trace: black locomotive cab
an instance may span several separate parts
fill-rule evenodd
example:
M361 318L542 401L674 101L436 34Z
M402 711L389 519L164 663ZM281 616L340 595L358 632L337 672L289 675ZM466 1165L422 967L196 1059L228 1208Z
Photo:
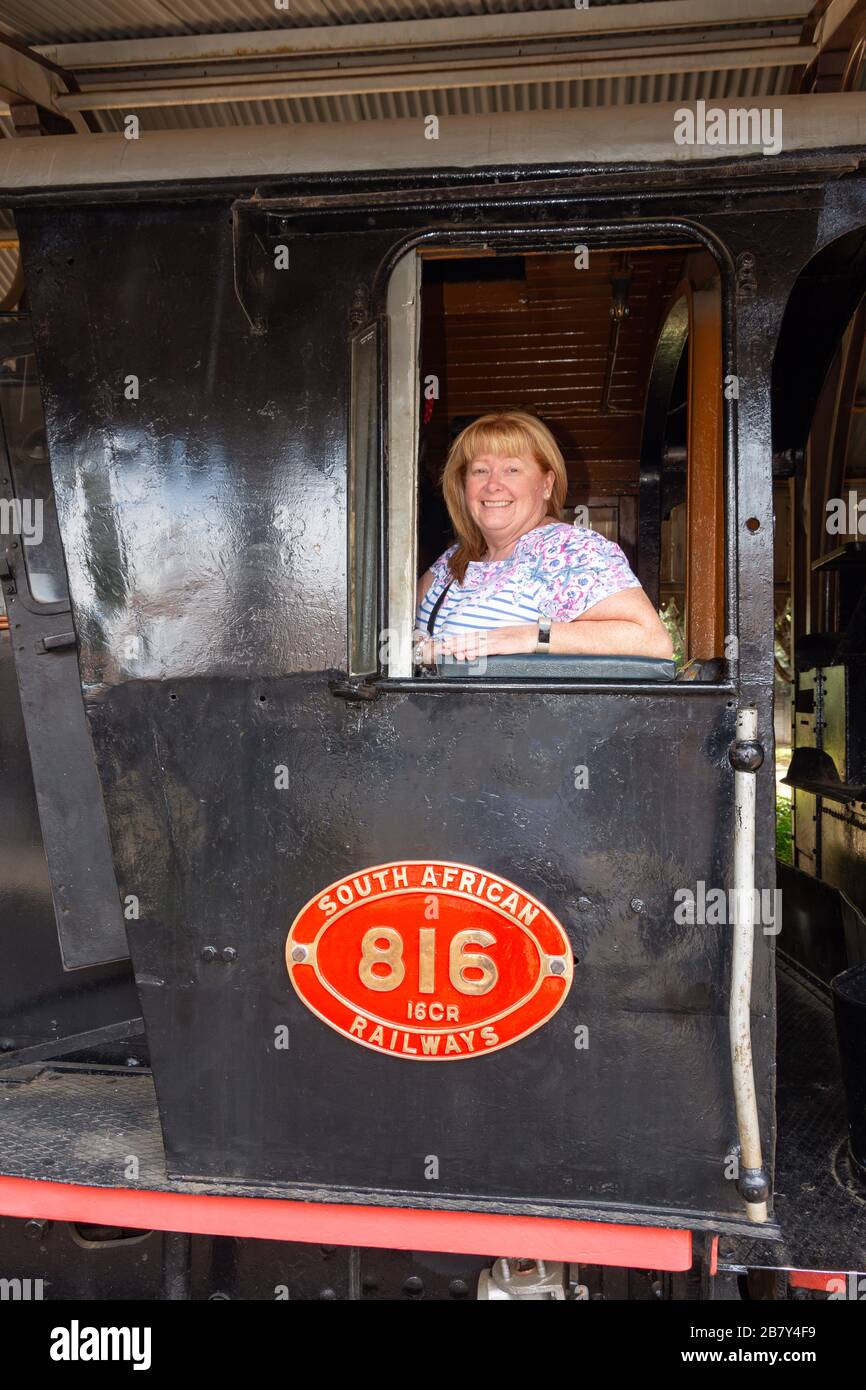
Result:
M861 151L833 109L832 140L793 106L785 158L672 150L666 133L590 170L557 124L542 119L528 151L518 116L462 125L456 146L420 150L407 121L383 170L326 142L287 154L279 132L260 131L238 167L189 132L165 165L160 144L95 136L90 169L58 157L24 173L0 146L0 181L20 238L26 296L0 322L1 500L42 503L44 532L6 545L0 675L22 718L5 722L0 841L17 967L0 984L10 1044L0 1066L11 1167L0 1178L0 1214L341 1246L551 1259L565 1266L617 1266L679 1277L693 1266L828 1269L827 1239L809 1245L776 1172L798 1171L777 1106L777 999L781 994L774 813L774 492L798 471L828 365L866 289L866 188ZM654 644L544 650L565 606L529 615L538 637L466 661L424 604L424 576L464 584L444 563L461 534L443 474L452 446L480 420L517 414L542 423L563 465L555 505L538 515L619 564L662 634ZM796 701L803 719L834 689L860 669L800 635ZM839 1268L861 1267L855 1171L823 1191ZM834 306L835 328L793 392L786 379L818 285ZM801 726L797 797L819 798L820 728ZM840 577L839 610L851 622L857 598ZM846 237L850 256L810 265Z

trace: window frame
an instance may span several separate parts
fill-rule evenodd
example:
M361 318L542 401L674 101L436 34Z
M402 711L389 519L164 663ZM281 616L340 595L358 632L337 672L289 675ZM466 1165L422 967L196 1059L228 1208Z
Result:
M348 527L347 602L349 642L348 647L348 669L351 678L375 676L379 668L379 635L383 625L384 601L382 582L384 569L381 545L384 532L385 505L382 454L383 405L381 396L383 343L385 323L374 318L353 331L350 337L350 363L347 507ZM364 584L359 584L358 565L364 558L373 560L373 575L366 581L372 594L364 595ZM361 352L372 341L370 356L361 362ZM364 405L373 415L371 430L369 418L361 419ZM376 629L370 633L366 624L370 615L375 619ZM364 375L363 396L358 389L358 377Z
M608 679L582 677L503 677L480 675L468 679L412 671L411 640L415 611L417 534L418 452L422 254L426 248L444 246L468 254L491 246L498 252L562 252L581 244L600 251L622 249L647 240L662 247L680 245L708 250L718 266L720 278L723 376L736 375L735 328L736 301L733 259L722 241L709 230L687 219L651 219L628 222L588 222L540 227L535 224L473 229L434 230L408 235L392 247L377 276L375 297L386 326L387 349L382 353L383 473L380 553L384 567L379 587L386 600L382 621L386 641L380 645L378 669L372 678L378 691L450 692L491 691L579 692L600 690L658 694L707 693L736 690L739 664L735 655L727 659L725 676L718 679L680 681ZM726 634L737 634L736 501L737 451L735 420L731 400L722 400L722 483L724 514L724 625ZM407 450L408 429L396 429L395 381L399 369L406 367L405 349L414 334L415 343L410 358L412 384L403 397L411 406L411 447ZM408 285L410 260L416 266L418 291L412 303L398 293L400 271ZM401 616L409 611L409 575L411 579L411 613L407 625Z

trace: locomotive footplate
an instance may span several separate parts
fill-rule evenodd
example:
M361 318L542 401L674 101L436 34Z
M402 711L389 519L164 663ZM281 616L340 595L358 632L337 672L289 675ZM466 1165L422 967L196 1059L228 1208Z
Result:
M857 1190L847 1162L844 1104L838 1073L832 1011L827 991L800 968L780 959L778 971L779 1028L777 1226L771 1225L763 1238L721 1234L718 1266L723 1272L751 1269L860 1270L866 1269L866 1193ZM316 1195L308 1190L185 1182L167 1178L153 1082L149 1072L92 1064L38 1062L0 1072L0 1111L5 1139L3 1168L6 1175L97 1188L141 1189L180 1195L222 1195L308 1199ZM650 1214L622 1212L607 1218L647 1223ZM370 1194L344 1194L346 1202L370 1201ZM538 1210L538 1217L563 1215L562 1210ZM0 1179L0 1211L10 1209L3 1202L4 1184ZM83 1114L92 1118L82 1127Z
M775 1214L783 1235L781 1244L748 1237L721 1237L719 1245L719 1268L730 1271L757 1269L836 1271L866 1271L866 1190L853 1177L848 1153L845 1111L830 992L826 986L787 957L777 953L778 1021L777 1087L778 1125L776 1164Z
M76 1220L257 1236L255 1206L273 1213L280 1202L306 1212L305 1235L282 1234L284 1240L334 1241L340 1213L361 1212L381 1232L397 1212L406 1217L507 1218L513 1225L482 1228L480 1245L463 1233L449 1249L498 1252L500 1242L546 1246L538 1252L554 1259L563 1247L588 1244L598 1250L605 1238L591 1236L608 1227L617 1252L608 1263L625 1266L686 1271L698 1246L691 1232L746 1231L746 1219L652 1208L536 1200L531 1204L440 1196L431 1199L395 1191L319 1188L299 1183L268 1184L171 1177L167 1172L155 1090L149 1069L64 1061L28 1063L0 1070L0 1129L4 1138L0 1184L0 1214ZM235 1214L226 1233L219 1217L206 1214L206 1202L226 1198L260 1198L262 1203L249 1202L250 1220ZM392 1248L438 1249L433 1226L405 1228L406 1242L387 1241ZM159 1202L167 1198L194 1199L182 1208L196 1224L188 1228L177 1223L176 1209ZM770 1221L764 1229L768 1239L780 1239L777 1225ZM51 1184L52 1200L43 1200L38 1184ZM75 1191L67 1197L56 1185L70 1185ZM607 1260L580 1255L587 1263L602 1264ZM456 1225L452 1222L446 1234L453 1239Z

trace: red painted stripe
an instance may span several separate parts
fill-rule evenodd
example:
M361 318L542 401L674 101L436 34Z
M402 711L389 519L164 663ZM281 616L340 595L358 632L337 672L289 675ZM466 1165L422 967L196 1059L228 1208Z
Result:
M327 1244L541 1258L573 1262L670 1271L686 1271L693 1264L691 1231L536 1217L299 1202L278 1199L186 1194L148 1190L110 1189L0 1176L0 1215L185 1232Z
M716 1276L718 1269L718 1256L719 1236L715 1235L712 1239L711 1244L709 1272L710 1276Z
M791 1287L808 1289L817 1291L834 1292L845 1291L847 1274L839 1272L797 1271L788 1271L788 1282Z

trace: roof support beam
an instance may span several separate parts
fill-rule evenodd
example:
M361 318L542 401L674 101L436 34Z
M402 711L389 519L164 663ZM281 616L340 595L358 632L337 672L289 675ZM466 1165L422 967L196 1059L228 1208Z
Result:
M7 113L23 108L19 125L23 134L40 133L40 123L32 118L39 113L32 109L58 113L58 98L69 94L76 84L54 64L6 39L0 38L0 97L6 104ZM62 115L77 133L90 134L90 128L84 117L73 108Z
M64 113L113 110L134 111L152 107L167 107L349 95L507 86L524 83L587 81L617 77L635 77L665 74L803 66L817 54L812 47L773 43L756 48L737 48L678 53L669 51L632 56L619 54L570 59L560 57L548 63L486 63L482 66L453 64L444 69L437 64L424 68L347 69L339 67L317 73L306 72L293 79L281 73L266 81L259 77L229 82L207 79L171 84L138 85L119 89L98 88L57 98L57 108Z
M688 29L706 32L733 26L773 26L777 35L787 25L799 32L814 0L644 0L636 4L590 6L585 10L568 10L309 27L271 29L249 33L198 35L40 45L33 50L53 62L83 75L88 70L255 59L272 61L332 52L347 55L402 49L417 51L437 47L453 49L464 45L555 40L573 43L606 36L652 35L661 31L681 31L688 42Z

